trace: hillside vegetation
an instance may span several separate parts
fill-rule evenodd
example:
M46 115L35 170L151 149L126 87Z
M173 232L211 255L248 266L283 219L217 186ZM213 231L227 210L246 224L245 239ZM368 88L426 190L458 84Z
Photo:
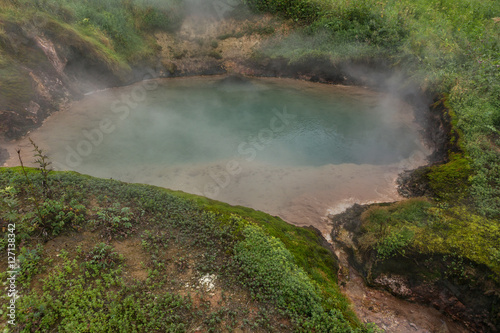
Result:
M135 1L113 0L102 1L90 0L76 2L65 0L38 0L34 1L22 0L1 0L1 14L2 24L11 23L18 23L23 29L31 29L33 33L43 33L47 25L51 23L60 25L62 29L73 30L84 39L93 43L109 57L130 64L150 56L155 49L155 41L151 33L158 30L169 31L175 30L182 21L183 9L181 0L160 1L156 0Z
M20 271L16 281L20 297L16 303L16 332L49 331L56 329L60 332L147 331L183 332L196 330L233 332L236 328L245 331L361 332L370 331L359 323L337 286L334 256L321 245L321 237L313 230L294 227L275 217L243 207L235 207L203 198L144 185L132 185L110 180L97 179L73 173L45 173L32 169L0 169L0 197L1 217L15 233ZM6 309L8 297L1 297L2 322L9 320ZM6 257L2 256L2 281L8 277ZM8 238L6 231L0 242L2 253L6 253Z

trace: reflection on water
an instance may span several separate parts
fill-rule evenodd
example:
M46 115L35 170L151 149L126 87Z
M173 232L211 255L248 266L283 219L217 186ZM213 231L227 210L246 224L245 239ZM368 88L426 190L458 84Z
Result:
M76 104L69 110L52 116L41 128L31 135L37 143L48 150L55 165L60 169L69 169L97 176L158 185L204 195L234 204L242 204L276 214L298 224L313 224L321 227L321 218L329 208L350 197L357 201L392 200L396 198L393 181L399 171L423 163L426 152L420 143L419 135L409 107L397 99L354 87L339 87L279 79L236 80L229 78L192 78L156 81L92 94Z

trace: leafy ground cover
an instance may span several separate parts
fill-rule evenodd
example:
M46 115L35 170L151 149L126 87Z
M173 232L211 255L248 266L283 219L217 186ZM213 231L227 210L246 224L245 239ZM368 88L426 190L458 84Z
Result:
M294 227L277 218L242 207L234 207L206 199L150 186L94 178L73 173L54 172L42 173L35 169L5 168L0 170L1 227L15 223L17 256L20 267L17 280L19 298L16 303L18 325L13 331L50 331L56 329L61 332L148 331L183 332L187 331L230 332L239 329L243 331L363 332L373 330L360 324L336 285L336 267L331 253L321 246L320 237L312 230ZM7 278L6 251L2 251L2 281ZM8 243L8 235L4 232L0 245L4 250ZM8 300L3 294L0 303L4 310ZM8 320L6 311L2 310L2 321Z

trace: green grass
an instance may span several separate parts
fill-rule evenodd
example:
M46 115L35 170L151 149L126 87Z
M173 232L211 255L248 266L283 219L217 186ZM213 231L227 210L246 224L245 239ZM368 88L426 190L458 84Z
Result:
M11 17L16 17L28 22L39 16L46 14L62 23L67 23L80 32L86 34L96 40L108 38L110 42L109 49L127 62L134 62L147 58L149 50L153 46L146 35L158 30L171 31L177 28L182 18L183 13L180 1L173 0L169 1L156 1L152 0L140 1L110 0L104 1L90 0L82 2L78 2L63 0L37 0L33 1L19 0L8 3L4 0L3 2L8 10L4 11Z
M249 293L252 300L266 305L269 316L289 318L292 331L345 332L369 331L357 319L344 296L340 292L336 282L337 267L333 255L321 245L320 236L311 230L292 226L275 217L243 207L234 207L204 198L150 186L98 179L69 172L51 172L47 179L51 195L49 200L41 189L41 182L46 178L34 169L27 169L27 174L36 190L30 192L20 168L1 168L0 173L0 202L3 221L16 224L16 243L24 242L22 284L20 292L24 295L18 305L20 326L26 331L30 329L93 332L99 327L114 330L121 326L130 330L145 331L156 330L182 332L195 322L203 322L209 328L217 328L223 318L229 320L234 312L243 317L246 309L239 307L214 311L207 309L199 313L193 310L191 299L165 290L164 286L174 283L166 267L172 264L183 275L188 266L203 274L218 274L229 288L241 288ZM122 240L139 236L150 258L144 263L148 270L147 283L135 283L122 273L127 269L122 258L107 244L98 244L89 250L61 251L58 256L46 256L43 247L46 241L62 234L80 233L84 230L98 234L105 240ZM278 325L263 315L255 326L267 330ZM179 251L185 254L172 261L166 260L168 251ZM35 200L43 208L42 219L35 212ZM33 288L33 283L42 273L41 288ZM3 249L7 243L6 233L0 243Z

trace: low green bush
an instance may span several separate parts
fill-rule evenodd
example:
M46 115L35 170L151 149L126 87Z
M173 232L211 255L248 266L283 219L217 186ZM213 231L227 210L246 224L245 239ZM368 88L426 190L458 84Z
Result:
M122 238L127 236L134 231L133 224L133 213L129 207L121 207L117 202L110 207L98 210L96 214L97 216L95 224L104 228L104 232L107 238L109 239L121 237Z
M70 224L75 226L84 223L86 216L86 210L84 206L80 205L71 206L57 200L45 200L41 207L41 212L43 220L42 222L38 221L34 223L40 223L37 227L42 229L43 232L56 236L63 230L64 226Z
M244 0L243 2L251 8L259 11L263 11L275 14L280 14L297 22L301 22L312 23L320 14L321 6L318 1L314 0Z
M392 230L388 235L381 240L377 242L375 248L380 259L383 260L387 259L397 254L405 256L405 249L408 245L412 243L415 235L414 231L410 230L406 228L404 228L399 231Z
M104 243L100 243L95 245L93 249L86 255L85 260L88 267L97 271L104 270L108 270L114 268L121 262L125 259L115 252L112 246L108 245Z

